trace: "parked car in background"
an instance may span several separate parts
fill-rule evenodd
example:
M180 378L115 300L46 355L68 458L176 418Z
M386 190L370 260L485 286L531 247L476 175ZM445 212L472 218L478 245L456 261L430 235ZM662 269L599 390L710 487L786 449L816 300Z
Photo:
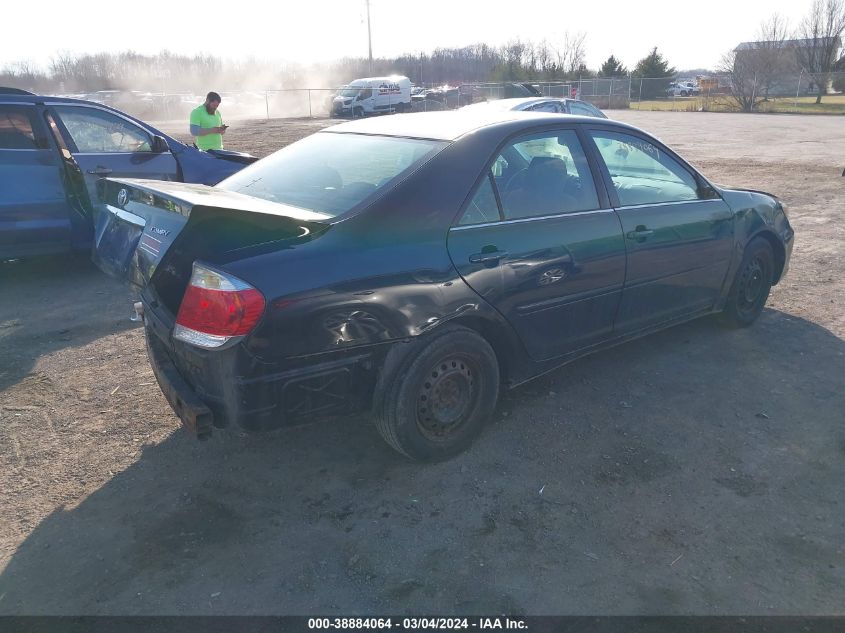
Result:
M550 97L531 97L529 98L508 98L476 103L466 106L462 110L470 109L477 110L497 110L504 111L509 110L572 114L602 118L608 118L603 112L590 103L575 99Z
M729 326L749 326L760 314L772 287L786 274L794 235L780 200L766 193L716 186L666 146L638 128L605 119L508 111L469 109L360 120L329 128L294 143L213 187L109 178L102 197L114 219L111 248L103 241L104 254L130 263L130 277L143 288L136 310L143 315L150 359L163 392L184 424L201 438L228 424L257 432L326 415L370 410L385 442L403 454L419 460L441 460L466 448L492 416L501 386L515 386L584 355L714 312Z
M248 155L234 152L205 153L184 144L141 121L105 105L77 99L43 96L0 88L0 259L58 253L89 248L92 241L99 182L104 176L133 177L198 183L213 185L257 159Z
M682 97L699 95L700 91L699 86L693 82L689 81L685 81L683 82L672 82L666 90L667 96L682 96Z

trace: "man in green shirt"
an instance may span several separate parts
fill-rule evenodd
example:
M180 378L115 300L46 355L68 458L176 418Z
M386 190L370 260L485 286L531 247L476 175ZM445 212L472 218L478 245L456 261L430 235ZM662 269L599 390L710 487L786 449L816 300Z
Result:
M215 92L209 92L204 104L191 111L190 118L190 134L195 137L195 142L198 148L205 151L212 149L223 149L223 141L222 137L228 126L223 124L221 113L217 110L222 98Z

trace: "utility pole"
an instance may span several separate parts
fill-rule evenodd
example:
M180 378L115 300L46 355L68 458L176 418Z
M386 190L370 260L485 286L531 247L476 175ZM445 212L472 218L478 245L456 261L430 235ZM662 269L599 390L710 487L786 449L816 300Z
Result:
M369 64L369 74L372 75L373 73L373 65L372 46L371 35L370 12L370 0L366 0L367 19L368 37Z

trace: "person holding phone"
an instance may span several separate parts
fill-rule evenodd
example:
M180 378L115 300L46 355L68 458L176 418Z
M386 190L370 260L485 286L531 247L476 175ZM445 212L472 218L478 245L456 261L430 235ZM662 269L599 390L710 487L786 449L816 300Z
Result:
M222 123L222 116L218 108L222 100L219 94L213 91L208 93L205 102L193 110L190 115L190 134L195 137L195 143L198 148L205 151L215 149L223 149L223 135L229 126Z

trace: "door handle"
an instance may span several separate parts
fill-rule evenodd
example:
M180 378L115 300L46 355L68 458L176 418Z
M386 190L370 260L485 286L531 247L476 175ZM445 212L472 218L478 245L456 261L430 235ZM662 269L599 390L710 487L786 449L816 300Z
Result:
M499 260L508 256L507 251L493 251L491 252L485 252L473 254L469 256L469 262L474 263L485 263L498 262Z
M98 166L92 170L88 170L87 174L88 173L92 175L107 176L112 173L113 170L102 166Z
M631 231L626 234L627 239L636 241L641 242L646 240L646 239L654 234L654 231L647 229L645 226L641 225L637 226L635 230Z

